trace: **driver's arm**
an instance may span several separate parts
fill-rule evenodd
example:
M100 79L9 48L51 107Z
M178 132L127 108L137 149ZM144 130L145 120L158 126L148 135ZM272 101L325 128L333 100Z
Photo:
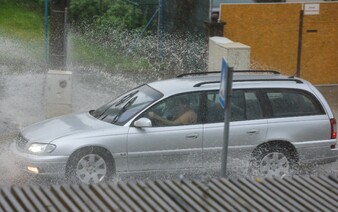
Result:
M157 120L161 122L166 125L171 125L169 126L184 124L188 124L190 119L190 114L187 112L181 115L181 116L174 120L173 121L169 120L166 119L159 116L153 112L149 112L148 114L150 118L156 119Z
M149 112L148 115L151 119L154 119L166 125L174 125L178 124L176 122L177 119L173 121L169 120L166 119L161 117L162 116L158 116L156 113L152 112Z

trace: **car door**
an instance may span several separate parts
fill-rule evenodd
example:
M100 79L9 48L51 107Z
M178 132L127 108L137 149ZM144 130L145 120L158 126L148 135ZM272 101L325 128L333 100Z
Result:
M248 165L248 160L250 154L257 144L265 141L267 130L267 120L263 118L263 112L260 106L258 95L255 91L245 90L235 90L232 92L231 115L231 121L229 127L229 138L228 155L227 159L228 163L231 167L238 166L242 167ZM203 155L204 167L220 167L221 161L221 151L223 146L224 140L223 136L224 132L224 110L219 103L218 98L218 91L208 92L206 96L206 116L203 128Z
M156 123L153 119L153 126L141 128L131 127L128 134L128 167L130 171L159 170L164 170L190 168L202 167L202 124L197 119L197 122L183 125L168 126ZM157 113L159 116L175 120L172 103L174 98L181 97L188 98L193 109L198 115L199 105L199 93L194 93L181 96L170 97L150 108L139 117L148 117L149 112Z

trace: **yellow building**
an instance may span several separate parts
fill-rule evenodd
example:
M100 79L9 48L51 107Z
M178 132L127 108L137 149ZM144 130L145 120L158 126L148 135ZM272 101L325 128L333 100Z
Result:
M284 74L299 76L310 81L314 84L338 84L338 2L312 2L310 3L282 3L260 4L221 4L220 21L225 22L224 29L224 37L228 38L236 42L240 42L251 47L251 69L272 69L277 70Z

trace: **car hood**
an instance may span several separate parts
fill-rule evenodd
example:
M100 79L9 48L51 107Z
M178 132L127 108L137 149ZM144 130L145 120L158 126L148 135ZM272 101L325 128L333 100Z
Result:
M118 127L118 126L96 119L88 113L82 113L67 115L60 117L45 120L29 126L25 128L21 131L22 136L28 140L28 142L37 142L48 143L58 138L71 135L77 134L82 132L86 132L98 130L105 130L103 129Z

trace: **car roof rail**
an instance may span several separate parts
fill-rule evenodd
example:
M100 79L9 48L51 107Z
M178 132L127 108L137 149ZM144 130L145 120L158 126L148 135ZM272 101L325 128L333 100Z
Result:
M291 78L282 78L278 79L237 79L232 81L235 82L240 82L255 81L293 81L297 83L303 83L303 81L299 79Z
M237 79L232 81L235 82L246 82L263 81L293 81L297 83L302 83L304 82L299 79L291 78L284 78L280 79ZM201 82L194 85L193 87L199 87L206 84L211 84L220 83L220 81L204 81L206 82Z
M264 73L277 74L281 74L280 72L272 70L234 70L234 73Z
M209 72L200 72L184 73L176 76L176 78L181 78L186 76L190 76L203 75L211 74L220 73L220 71L213 71Z
M280 74L280 72L272 70L235 70L232 72L237 73L267 73L276 74ZM208 72L200 72L184 73L176 76L176 78L181 78L187 76L188 76L205 75L218 73L222 73L219 71L212 71Z
M198 83L193 86L194 87L199 87L203 85L208 84L220 83L219 79L218 81L207 81Z

